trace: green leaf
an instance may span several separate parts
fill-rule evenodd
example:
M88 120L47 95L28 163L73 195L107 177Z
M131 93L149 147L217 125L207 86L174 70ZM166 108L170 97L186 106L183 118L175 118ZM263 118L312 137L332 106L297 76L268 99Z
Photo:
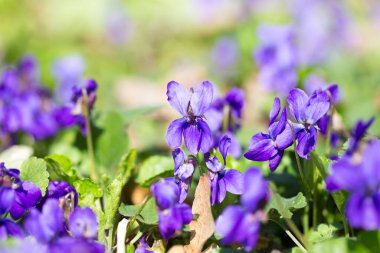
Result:
M140 168L136 181L140 186L145 187L149 187L154 181L156 179L160 177L167 177L173 175L173 163L172 159L164 156L152 156L150 157L144 161Z
M42 193L42 196L44 196L49 183L49 174L47 170L47 166L45 161L42 159L34 157L31 157L23 162L21 166L20 178L23 180L32 182L37 185L40 189Z
M144 106L146 107L141 107L136 109L124 110L120 111L121 116L122 115L124 122L124 123L129 124L135 121L141 117L146 115L147 114L154 112L163 107L161 106Z
M128 181L132 173L133 169L135 165L136 154L136 150L131 150L128 155L124 156L119 164L119 168L120 174L109 184L107 184L105 195L106 202L105 211L105 229L111 228L114 224L114 220L120 203L120 199L123 187Z
M372 251L369 251L362 245L353 239L351 238L336 238L338 239L334 239L326 240L314 245L313 246L309 251L311 253L331 252L332 253L369 253Z
M63 180L70 183L71 185L75 181L79 180L76 170L72 167L72 163L69 158L66 157L66 156L55 154L45 157L45 160L47 164L47 169L50 175L50 179L53 180Z
M153 198L150 198L140 213L136 218L139 221L145 224L152 225L153 225L157 224L158 220L158 216L155 202ZM119 208L119 213L124 216L127 217L131 217L135 216L141 207L142 203L138 205L121 205Z
M300 191L295 197L289 198L284 198L278 194L276 193L273 195L267 207L267 210L274 209L281 215L281 218L285 218L290 219L293 215L292 211L303 208L307 205L306 199Z
M117 161L119 161L122 155L126 153L128 146L128 138L125 129L124 123L122 117L116 112L109 112L103 116L99 120L98 125L103 131L97 140L96 145L96 155L100 163L107 168L112 168L117 165Z
M321 224L317 227L317 231L312 231L309 236L309 241L313 243L317 243L325 240L333 238L335 236L335 232L339 229L333 225Z
M82 206L93 206L95 201L103 195L101 187L97 184L93 182L89 179L82 179L75 181L73 184L77 191L79 196L79 205Z
M364 231L360 233L358 237L358 241L360 242L368 248L370 252L380 252L380 231Z
M127 245L126 246L126 253L134 253L135 252L135 248L134 245L129 244Z

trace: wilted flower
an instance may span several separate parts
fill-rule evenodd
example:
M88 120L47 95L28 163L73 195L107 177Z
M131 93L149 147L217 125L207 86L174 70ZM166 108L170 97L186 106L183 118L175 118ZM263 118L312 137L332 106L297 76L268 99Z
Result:
M228 206L219 217L216 222L216 232L222 236L222 243L226 244L235 243L239 243L244 246L246 251L251 251L255 246L259 237L260 223L264 215L262 210L269 199L269 189L268 184L265 180L260 170L255 168L247 170L244 176L244 191L241 197L241 205Z
M276 120L281 110L281 104L280 99L276 97L274 101L273 107L270 113L270 120L268 129L269 135L261 132L253 136L250 143L248 150L244 155L247 159L255 161L269 161L269 166L271 171L273 171L277 168L281 161L284 153L284 150L290 146L293 142L292 130L290 126L287 121L287 112L285 107L278 121Z
M193 154L197 154L201 149L205 154L212 146L213 142L211 130L203 118L203 114L207 111L211 104L213 97L213 86L209 81L205 81L200 85L189 90L180 84L174 81L170 81L167 86L167 94L168 100L172 107L178 111L183 117L172 122L167 131L166 140L169 146L174 149L180 147L182 143L182 134L183 136L186 148Z
M294 129L298 142L296 150L299 156L304 158L309 159L309 153L315 149L317 141L318 133L316 125L318 121L327 113L331 105L329 96L325 91L319 90L313 93L310 97L303 91L299 89L292 89L287 99L289 106L290 112L295 119L296 119L297 123L293 123Z
M191 208L187 204L183 204L179 203L179 187L175 182L174 178L167 178L158 182L151 186L152 193L156 200L157 205L159 210L159 220L158 224L161 235L166 239L171 237L178 231L182 229L183 225L189 224L193 218Z

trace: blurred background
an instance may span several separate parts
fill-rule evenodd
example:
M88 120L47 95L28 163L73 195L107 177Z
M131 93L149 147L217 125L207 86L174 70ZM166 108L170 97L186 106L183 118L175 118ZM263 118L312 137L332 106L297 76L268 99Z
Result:
M33 55L38 61L42 85L54 92L58 85L55 66L64 60L71 61L68 65L85 77L96 79L99 85L95 112L118 111L129 136L128 145L143 150L169 150L165 142L166 129L171 120L180 116L166 102L166 85L171 79L187 86L194 85L208 79L216 85L220 97L233 86L241 87L245 92L245 103L242 129L236 134L243 146L247 146L252 135L266 129L268 114L276 95L286 98L282 92L268 86L260 76L262 69L255 59L255 53L273 37L270 43L275 44L281 39L261 31L267 26L289 27L295 31L297 62L296 73L301 81L296 85L303 87L302 81L310 75L317 76L329 84L340 84L342 99L338 106L341 124L350 130L356 120L380 115L380 1L332 0L153 0L149 1L133 0L85 0L81 1L37 0L20 1L0 0L0 63L2 68L16 64L26 54ZM70 154L75 161L75 155L62 146L62 140L70 137L64 136L52 149ZM371 134L380 135L380 121L378 118L370 130Z

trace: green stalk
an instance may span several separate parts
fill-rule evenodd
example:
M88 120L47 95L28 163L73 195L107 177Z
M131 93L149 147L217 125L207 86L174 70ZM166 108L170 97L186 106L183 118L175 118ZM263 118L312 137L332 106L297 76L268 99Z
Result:
M293 144L294 150L297 166L301 179L303 185L305 190L305 194L307 195L308 199L311 199L311 196L310 191L306 182L301 165L300 159L297 153L296 146L296 138L294 128L292 124L288 123L291 126L293 138Z
M137 217L138 216L139 216L142 211L150 198L152 197L148 195L149 196L146 196L142 203L142 204L134 216L131 218L129 224L128 222L128 227L127 231L128 231L130 227L131 228Z
M98 179L98 177L96 169L95 161L94 148L92 138L92 134L90 120L89 104L87 91L83 87L82 92L83 93L82 108L83 114L85 118L85 123L87 134L86 133L86 138L88 154L90 161L90 177L95 183Z

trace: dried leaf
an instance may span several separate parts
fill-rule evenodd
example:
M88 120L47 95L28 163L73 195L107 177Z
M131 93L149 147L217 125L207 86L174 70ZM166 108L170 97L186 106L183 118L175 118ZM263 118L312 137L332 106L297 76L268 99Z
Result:
M183 245L176 245L172 247L168 250L168 253L186 253L185 249Z
M202 251L203 246L208 239L213 235L214 231L214 221L211 209L210 197L211 191L210 186L210 182L207 174L205 174L200 177L198 185L196 189L195 194L192 210L193 215L199 215L198 219L191 222L189 225L192 235L189 245L184 246L186 253L198 253Z

